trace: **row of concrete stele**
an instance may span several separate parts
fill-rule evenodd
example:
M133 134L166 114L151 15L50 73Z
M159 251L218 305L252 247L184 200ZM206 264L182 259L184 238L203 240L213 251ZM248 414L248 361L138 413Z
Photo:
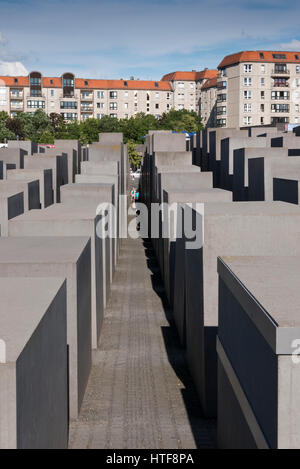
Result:
M202 412L206 418L217 418L217 445L221 448L300 448L300 393L300 366L298 358L300 351L300 220L299 197L300 163L300 131L285 133L274 127L246 129L211 129L200 132L192 138L187 152L184 135L157 132L147 135L141 175L141 193L146 204L168 202L159 213L159 236L151 239L158 259L165 288L181 343L186 350L187 363L198 394Z
M1 290L0 323L0 448L66 448L68 444L68 432L70 420L78 418L92 364L92 349L99 347L101 328L120 247L119 234L125 221L119 202L119 195L124 194L127 186L127 146L123 144L123 134L99 134L99 142L83 147L75 140L56 140L54 149L40 148L32 142L22 141L8 142L8 147L0 150L1 173L0 190L0 286ZM103 237L104 227L110 216L113 231L111 236Z

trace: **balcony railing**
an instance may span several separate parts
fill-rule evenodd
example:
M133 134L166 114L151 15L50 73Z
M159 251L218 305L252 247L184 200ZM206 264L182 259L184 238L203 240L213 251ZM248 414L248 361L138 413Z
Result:
M81 106L81 111L88 112L93 112L93 107L89 106Z
M11 99L22 100L23 98L23 93L13 94L15 93L10 93L10 97Z
M278 82L279 83L274 82L273 85L273 87L282 87L284 88L289 87L289 83L287 82L283 83L282 81L282 83Z
M272 75L290 75L290 70L288 69L277 69L275 67L272 71Z

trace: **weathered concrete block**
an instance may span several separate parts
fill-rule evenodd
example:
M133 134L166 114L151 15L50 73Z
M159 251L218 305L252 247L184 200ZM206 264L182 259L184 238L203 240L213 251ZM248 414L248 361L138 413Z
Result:
M125 194L127 189L126 187L128 158L127 151L127 146L123 144L121 145L104 145L95 143L89 146L89 161L96 163L100 163L104 161L108 161L110 162L115 161L119 162L120 180L120 193Z
M108 145L120 144L123 143L123 133L119 132L102 132L100 133L99 134L99 141L101 144Z
M299 257L270 257L223 257L218 261L219 281L219 324L217 349L219 366L218 383L218 443L220 448L269 448L295 449L300 447L300 432L298 426L300 410L299 394L300 374L297 351L300 327L298 308L300 300L299 285L300 266Z
M78 156L77 151L75 148L63 146L64 147L56 147L52 149L46 149L45 153L42 154L45 156L52 156L52 157L60 154L64 156L66 158L67 162L67 179L65 180L65 184L75 182L75 176L77 172Z
M53 179L54 202L60 203L60 187L67 183L68 179L67 168L67 155L59 155L47 156L38 154L33 156L25 156L24 163L25 169L52 169Z
M69 348L69 382L70 418L77 418L83 398L91 367L91 246L90 239L86 237L71 237L22 237L18 238L8 237L0 240L0 277L58 277L67 279L67 341Z
M34 210L18 218L16 223L9 223L9 234L11 237L36 236L54 236L58 237L65 236L87 236L91 238L91 275L92 307L91 311L92 319L92 347L97 349L104 315L104 311L110 291L110 246L107 241L98 236L100 217L93 208L83 207L73 207L62 204L56 204L42 211Z
M0 193L4 194L8 192L10 193L13 192L17 193L24 192L24 212L33 209L41 209L40 196L40 191L39 180L31 179L27 181L8 180L0 182Z
M271 147L282 147L291 149L295 149L300 148L300 139L293 133L285 133L280 136L271 138L270 141Z
M273 197L274 201L282 201L299 205L299 191L300 171L285 171L280 178L273 178Z
M40 195L41 208L45 208L53 204L53 178L51 169L34 170L26 169L20 170L10 170L7 174L7 181L18 181L35 179L39 179Z
M115 211L112 215L111 225L112 229L112 237L109 238L111 249L111 261L116 264L120 246L119 245L119 235L125 224L127 215L124 211L123 206L119 204L118 182L119 182L118 176L106 175L86 175L82 174L80 175L76 175L76 185L83 184L87 187L89 185L92 187L88 190L90 194L96 191L96 198L97 200L99 195L99 202L95 208L96 209L99 204L106 202L111 204L115 207ZM113 268L113 264L111 264L110 273L111 271L111 280L112 282ZM97 185L102 195L98 194ZM94 196L91 200L95 200Z
M68 442L68 375L66 305L66 283L64 279L52 278L13 278L0 278L1 297L0 312L0 335L1 345L0 382L0 449L66 449Z
M34 142L30 141L18 140L8 140L8 149L16 149L14 148L22 149L26 151L28 155L33 155L33 154L38 152L38 144Z
M198 391L205 414L209 416L216 415L216 403L217 361L215 344L218 322L217 314L218 308L217 256L222 255L228 256L253 255L297 255L300 251L298 239L300 232L300 212L297 206L280 202L265 203L261 202L242 202L226 203L222 204L210 203L204 203L204 213L194 210L193 217L204 238L203 248L191 249L186 250L186 331L187 355L189 367ZM187 211L192 209L186 207Z
M273 177L280 177L288 171L291 172L300 170L300 158L296 157L270 157L264 157L248 158L248 199L252 201L273 201Z
M248 188L249 184L248 179L248 161L250 158L263 157L283 157L287 156L287 150L282 148L241 148L233 150L233 182L232 186L233 194L233 201L248 201Z
M221 150L220 175L219 179L220 185L218 186L224 189L232 190L233 186L233 153L234 149L255 147L256 148L266 148L267 142L266 138L262 137L263 138L253 137L255 138L247 137L228 137L224 139L221 139Z
M191 189L181 190L164 190L163 194L165 206L162 215L162 223L161 232L164 237L162 240L162 248L159 252L162 257L160 261L163 267L162 270L166 294L170 304L174 311L174 317L181 343L185 346L185 311L179 308L179 303L175 304L174 297L174 283L175 275L180 274L182 266L180 263L176 265L176 246L177 240L183 236L184 232L176 232L177 223L182 224L177 220L178 212L178 204L202 204L206 202L218 202L220 203L232 201L232 193L219 189L210 189L204 188L197 191ZM183 211L179 210L181 216ZM178 243L182 246L182 241Z
M8 236L8 221L15 217L24 213L24 192L17 192L12 190L8 190L8 191L4 193L0 193L0 221L1 237Z
M80 173L80 165L83 158L83 148L81 144L78 140L69 140L59 139L54 141L55 147L59 153L65 152L69 154L68 163L68 167L69 177L68 182L75 182L75 174ZM70 176L72 173L72 177Z
M167 132L155 132L151 135L152 141L151 148L152 152L177 152L182 152L186 151L186 138L185 134L175 134Z
M99 163L95 163L91 161L85 161L81 163L81 174L88 174L95 175L93 174L108 175L118 175L119 173L119 162L117 161L104 161Z
M7 170L12 169L20 169L24 168L24 158L27 154L28 153L24 150L19 148L0 148L0 160L4 163L6 164L6 168Z

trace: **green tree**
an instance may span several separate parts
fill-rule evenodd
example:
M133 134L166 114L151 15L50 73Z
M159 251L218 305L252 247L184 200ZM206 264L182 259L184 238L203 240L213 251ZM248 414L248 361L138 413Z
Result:
M128 151L128 155L130 163L134 165L134 166L138 168L140 166L142 158L136 150L136 145L137 145L134 140L128 140L127 145Z
M1 143L5 143L6 140L14 140L16 139L16 135L10 130L6 127L5 121L2 121L0 117L0 141Z
M37 143L46 144L54 144L54 137L52 133L48 130L45 130L39 139L39 142Z
M99 120L92 118L90 118L80 123L80 141L82 145L90 144L99 140Z

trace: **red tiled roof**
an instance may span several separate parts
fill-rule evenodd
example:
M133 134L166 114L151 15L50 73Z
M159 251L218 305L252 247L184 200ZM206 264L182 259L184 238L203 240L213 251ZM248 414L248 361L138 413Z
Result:
M215 87L217 87L217 77L213 77L215 78L208 79L202 86L201 89L207 89Z
M162 77L161 81L180 81L178 80L187 81L195 81L206 78L212 78L216 76L217 76L218 72L217 70L209 70L207 69L199 72L195 71L178 71L167 74Z
M268 62L277 63L275 62L284 63L300 63L300 52L282 51L242 51L237 53L226 56L221 62L217 68L223 68L232 65L244 62L259 62L263 63ZM274 54L286 55L286 58L274 58L273 55ZM259 55L263 53L263 58ZM298 59L295 57L298 56Z
M75 88L80 89L109 89L150 90L155 90L172 91L170 83L162 81L154 82L156 81L128 80L117 80L85 79L75 78ZM2 76L0 79L0 87L2 81L2 84L7 86L24 87L29 87L29 81L28 77L14 77ZM62 88L62 79L57 77L52 78L48 77L42 77L42 86L45 88ZM15 83L15 78L17 78L19 82ZM86 81L89 84L85 84Z

